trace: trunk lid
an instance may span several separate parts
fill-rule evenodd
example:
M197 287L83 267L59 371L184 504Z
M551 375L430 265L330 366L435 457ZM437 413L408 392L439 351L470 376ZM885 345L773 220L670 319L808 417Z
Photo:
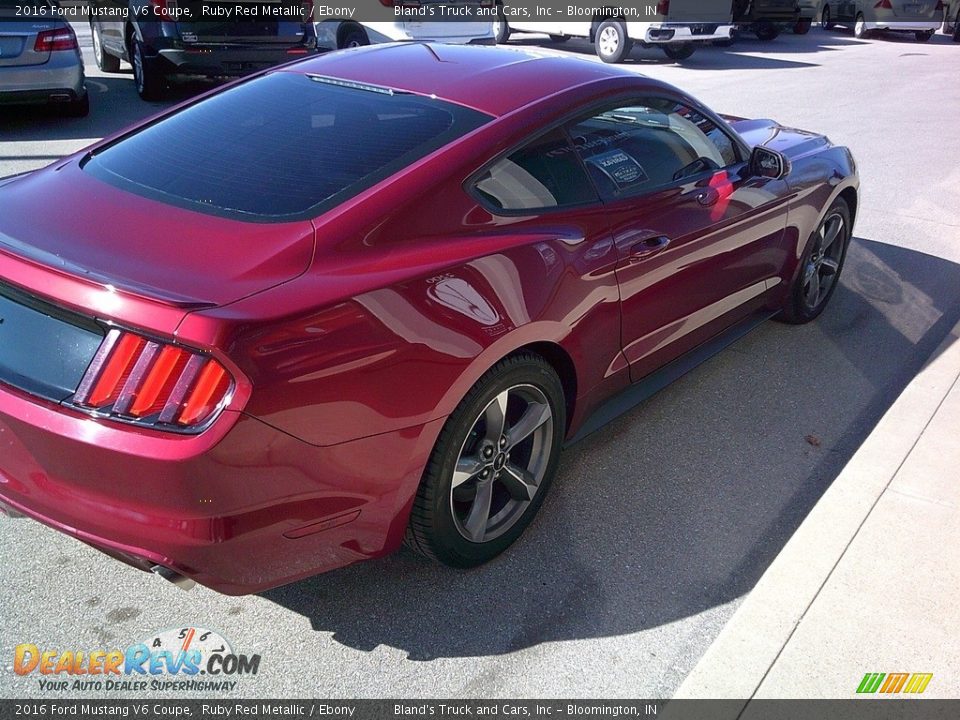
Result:
M42 20L30 21L21 19L13 20L5 6L0 4L0 67L25 66L42 65L49 61L51 54L49 50L37 52L34 49L38 34L43 31L55 29L58 25L57 21Z
M0 184L0 255L48 268L60 274L182 310L224 305L287 281L304 272L313 257L314 234L311 222L254 223L212 216L164 204L123 191L86 174L75 159ZM29 286L38 278L35 272L8 270L24 277L5 276L1 279ZM9 270L24 263L0 263ZM44 287L31 287L42 294Z

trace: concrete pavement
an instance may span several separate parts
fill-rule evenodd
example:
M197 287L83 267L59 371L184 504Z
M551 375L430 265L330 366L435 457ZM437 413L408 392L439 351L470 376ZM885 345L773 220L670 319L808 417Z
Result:
M865 673L933 673L923 698L960 698L960 648L955 630L960 624L960 557L955 551L960 541L960 329L958 323L914 381L910 383L804 521L676 693L675 698L741 698L745 703L731 717L754 718L748 700L774 698L853 698Z

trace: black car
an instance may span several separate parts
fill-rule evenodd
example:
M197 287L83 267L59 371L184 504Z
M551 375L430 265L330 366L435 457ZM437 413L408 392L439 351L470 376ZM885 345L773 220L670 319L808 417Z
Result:
M161 98L170 76L238 77L317 52L317 41L312 19L312 1L218 4L200 0L94 0L90 20L95 58L100 69L106 72L118 72L121 58L131 63L138 94L146 101Z

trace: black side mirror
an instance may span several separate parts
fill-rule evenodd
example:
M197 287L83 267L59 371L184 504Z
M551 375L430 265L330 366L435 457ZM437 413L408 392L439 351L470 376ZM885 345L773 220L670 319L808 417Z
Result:
M752 151L749 164L751 175L773 179L781 179L790 172L790 162L785 156L778 152L763 146L756 146Z

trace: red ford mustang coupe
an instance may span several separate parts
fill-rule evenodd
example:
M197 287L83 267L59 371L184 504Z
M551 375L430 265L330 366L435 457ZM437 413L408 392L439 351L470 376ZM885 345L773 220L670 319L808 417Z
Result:
M467 567L490 560L516 540L541 506L564 446L649 394L766 316L802 323L818 316L836 288L857 208L859 182L850 152L821 136L770 122L721 117L670 85L585 60L504 49L405 44L358 48L282 66L189 102L37 172L0 181L0 504L175 582L194 580L225 593L249 593L390 552L402 543L448 565Z

